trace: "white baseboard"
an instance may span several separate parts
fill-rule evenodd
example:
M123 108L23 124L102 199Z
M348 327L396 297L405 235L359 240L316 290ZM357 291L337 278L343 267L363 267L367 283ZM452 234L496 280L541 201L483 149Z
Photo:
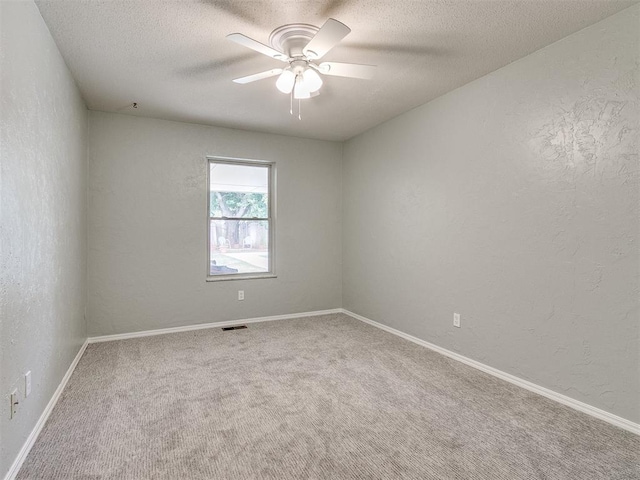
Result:
M151 330L128 333L99 336L87 338L89 343L95 343L159 335L204 329L217 328L237 325L298 318L339 313L344 313L341 308L327 310L315 311L281 315L234 320L192 325Z
M356 319L398 336L439 353L501 379L565 405L640 436L640 425L631 421L615 415L544 387L538 385L456 353L390 327L344 309L342 312Z
M3 480L13 480L16 476L58 400L89 343L94 343L188 331L270 321L290 319L339 313L343 313L359 320L451 358L516 385L631 432L640 436L640 425L623 418L525 380L481 363L415 337L342 308L336 309L236 320L161 329L121 334L109 335L88 338L81 347L39 419Z
M18 473L24 461L29 453L57 402L68 382L82 356L88 344L88 340L85 340L54 393L37 422L35 426L21 449L6 475L4 480L13 480Z

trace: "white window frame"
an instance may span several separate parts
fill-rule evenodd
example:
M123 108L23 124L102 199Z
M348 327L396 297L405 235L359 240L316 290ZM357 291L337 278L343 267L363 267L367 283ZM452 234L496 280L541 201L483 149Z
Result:
M206 219L207 225L207 260L206 281L210 282L236 280L276 278L276 271L275 267L276 263L276 184L276 162L251 159L215 156L206 156L207 181L206 184L207 215ZM210 202L210 185L211 163L265 167L269 169L268 180L268 214L266 219L269 226L269 252L268 256L269 268L267 272L253 273L234 273L215 275L210 275L211 255L211 234L210 223L211 219ZM247 218L220 218L226 220L247 220Z

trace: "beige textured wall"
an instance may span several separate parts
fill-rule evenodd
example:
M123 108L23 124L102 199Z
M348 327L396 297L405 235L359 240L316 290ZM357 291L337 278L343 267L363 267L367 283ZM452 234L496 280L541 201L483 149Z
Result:
M31 2L4 2L0 3L0 247L0 378L2 407L0 411L0 478L4 476L44 410L86 337L84 316L86 269L86 165L87 111L70 74L36 6ZM20 393L17 417L9 421L9 393L16 386ZM23 374L30 370L32 374L32 394L25 400Z
M89 188L88 327L90 335L112 334L237 319L329 309L341 307L341 144L106 113L90 112ZM277 189L276 278L213 282L206 283L207 155L276 161ZM237 301L238 289L245 290L245 301Z
M639 323L639 211L638 118L639 6L635 6L350 140L344 146L343 205L343 305L347 309L525 379L636 422L640 420ZM462 314L462 329L452 327L453 312Z

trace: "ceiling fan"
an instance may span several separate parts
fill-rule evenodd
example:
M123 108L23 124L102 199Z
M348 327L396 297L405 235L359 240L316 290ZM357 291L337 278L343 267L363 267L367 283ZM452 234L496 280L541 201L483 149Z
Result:
M323 82L321 75L336 76L363 79L371 79L376 66L347 63L329 62L317 62L345 37L351 31L349 27L330 17L321 28L306 24L288 24L277 28L270 34L268 46L239 33L228 34L226 38L267 56L288 64L285 68L276 68L232 80L240 85L272 77L279 76L276 82L277 89L283 93L291 96L291 112L293 115L293 100L307 99L318 95Z

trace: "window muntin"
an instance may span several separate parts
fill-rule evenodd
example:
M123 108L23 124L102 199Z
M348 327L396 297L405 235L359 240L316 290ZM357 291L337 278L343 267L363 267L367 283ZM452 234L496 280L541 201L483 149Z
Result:
M210 158L208 164L208 280L233 279L273 276L274 271L273 238L274 240L273 209L273 192L274 164L266 162Z

